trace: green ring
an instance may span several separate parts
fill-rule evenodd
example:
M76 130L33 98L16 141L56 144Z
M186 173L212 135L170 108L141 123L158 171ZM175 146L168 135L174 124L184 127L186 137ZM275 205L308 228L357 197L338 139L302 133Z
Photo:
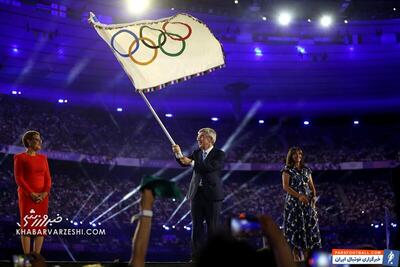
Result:
M161 33L158 38L158 43L160 47L159 47L162 52L166 55L173 57L179 56L180 55L184 52L186 45L185 40L182 40L182 46L181 50L176 53L170 53L164 50L162 46L160 45L161 43L161 35L162 37ZM167 33L166 31L167 35L172 35L176 37L183 38L179 35L174 33Z

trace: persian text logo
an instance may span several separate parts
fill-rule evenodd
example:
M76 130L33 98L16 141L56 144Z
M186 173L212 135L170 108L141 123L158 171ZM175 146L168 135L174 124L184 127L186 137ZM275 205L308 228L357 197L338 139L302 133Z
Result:
M48 224L52 225L54 223L58 223L62 222L63 218L58 214L56 219L50 219L47 214L43 215L44 216L36 214L35 210L31 209L29 215L25 215L23 219L23 226L21 227L44 227L48 225ZM17 224L20 228L21 226L21 225L18 221Z
M347 265L352 264L382 264L383 262L384 250L376 250L342 249L332 249L332 264L342 265L341 264Z
M36 214L35 210L31 209L29 214L24 216L22 221L23 226L17 222L17 224L19 227L16 231L16 235L63 235L67 236L74 235L93 236L102 235L106 235L105 229L100 229L96 228L92 229L74 228L56 228L48 229L46 225L53 226L53 224L61 223L64 219L57 213L57 218L51 219L46 215ZM78 226L77 223L73 225ZM69 219L67 218L65 222Z

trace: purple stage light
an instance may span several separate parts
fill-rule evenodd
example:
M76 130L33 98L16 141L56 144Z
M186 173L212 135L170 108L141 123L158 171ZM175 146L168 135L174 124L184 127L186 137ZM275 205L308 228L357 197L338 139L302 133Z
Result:
M19 49L17 47L13 47L12 51L15 53L19 53Z

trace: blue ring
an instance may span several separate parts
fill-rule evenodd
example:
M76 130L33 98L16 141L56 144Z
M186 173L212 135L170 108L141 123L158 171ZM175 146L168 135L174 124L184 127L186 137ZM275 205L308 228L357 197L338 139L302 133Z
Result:
M125 32L128 33L134 37L136 41L137 45L135 49L131 52L131 56L132 55L139 49L139 37L138 39L137 35L130 31L125 29L122 29L113 35L111 39L111 46L115 52L117 52L120 56L125 57L129 57L129 55L127 54L123 54L118 51L114 46L114 41L115 37L121 33Z

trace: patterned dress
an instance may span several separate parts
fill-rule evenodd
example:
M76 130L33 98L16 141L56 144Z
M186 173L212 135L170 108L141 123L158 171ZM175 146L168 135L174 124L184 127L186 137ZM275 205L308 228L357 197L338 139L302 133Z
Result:
M311 204L304 204L297 198L287 193L285 200L284 213L284 223L283 227L285 236L289 244L292 248L296 248L300 250L309 250L321 248L321 240L316 209ZM311 200L312 192L308 184L311 173L311 169L304 167L300 170L286 166L280 171L288 173L290 177L289 182L289 186L298 193L305 195Z

